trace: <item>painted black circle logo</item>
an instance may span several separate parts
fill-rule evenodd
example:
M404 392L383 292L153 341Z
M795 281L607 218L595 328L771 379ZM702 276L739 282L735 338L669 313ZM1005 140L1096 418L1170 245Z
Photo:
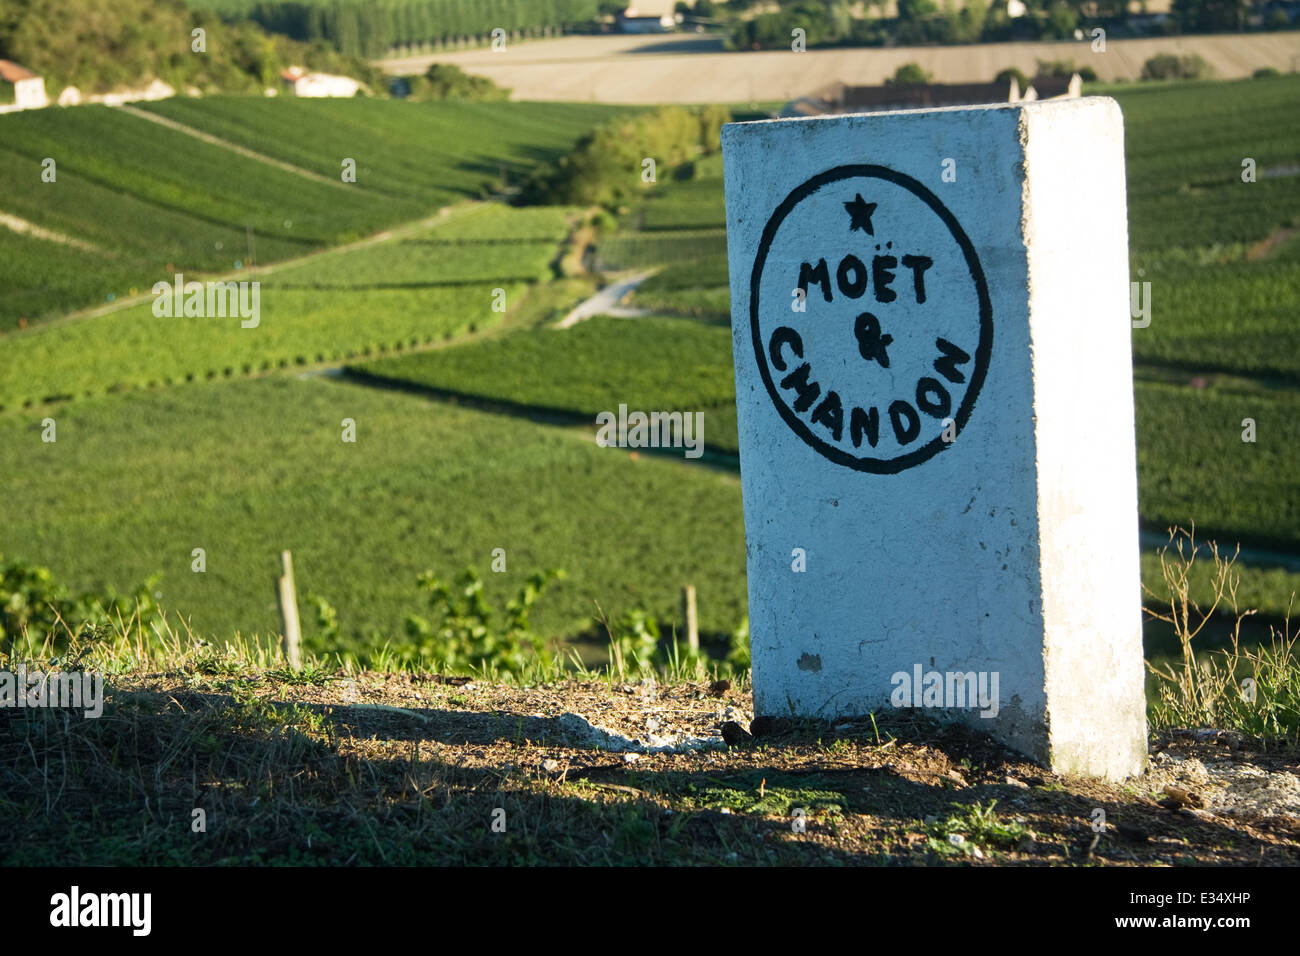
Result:
M922 463L954 442L969 419L985 377L992 347L992 308L983 271L972 244L956 219L934 194L912 178L878 165L847 165L828 170L800 185L776 208L763 232L752 272L750 306L751 329L759 370L777 410L798 437L831 461L865 472L893 474Z

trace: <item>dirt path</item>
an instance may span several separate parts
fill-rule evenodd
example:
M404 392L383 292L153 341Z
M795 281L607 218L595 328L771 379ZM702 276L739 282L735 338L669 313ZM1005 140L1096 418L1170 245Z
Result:
M580 322L597 315L606 315L625 318L634 318L650 314L648 310L626 307L619 304L625 296L659 270L652 269L635 273L605 287L573 309L556 327L563 329L568 329Z
M97 253L102 251L92 244L76 238L52 230L46 229L14 215L0 212L0 225L17 233L30 235L35 238L56 242L74 247L88 252Z

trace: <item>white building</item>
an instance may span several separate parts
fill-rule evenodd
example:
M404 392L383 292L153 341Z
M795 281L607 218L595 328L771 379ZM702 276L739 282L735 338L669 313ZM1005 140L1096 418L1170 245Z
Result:
M0 60L0 89L12 89L13 103L0 106L0 111L12 111L44 108L48 103L44 85L44 79L12 61Z
M625 33L660 33L673 31L676 23L672 10L672 3L661 0L643 0L643 2L626 8L615 16L619 31Z
M359 81L346 76L307 72L303 67L292 67L282 71L281 76L287 92L300 97L351 97L356 95L362 85Z

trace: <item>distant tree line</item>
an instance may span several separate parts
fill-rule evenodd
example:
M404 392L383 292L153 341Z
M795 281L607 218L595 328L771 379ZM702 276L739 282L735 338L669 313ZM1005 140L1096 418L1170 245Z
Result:
M1125 0L1023 0L1025 11L1015 18L1008 13L1008 0L970 0L959 6L956 0L897 0L897 17L884 17L888 0L869 0L864 4L852 4L847 0L777 0L779 10L741 17L753 4L743 1L725 4L734 19L732 43L738 49L788 49L794 41L793 30L802 30L806 47L834 45L949 44L1019 40L1073 40L1076 30L1100 26L1117 36L1135 32L1125 26L1127 7ZM1173 0L1170 14L1159 30L1166 33L1234 32L1243 29L1249 0ZM860 15L875 7L875 16Z
M509 33L536 33L546 28L560 29L593 22L599 13L597 0L194 0L195 5L215 10L224 18L249 18L269 30L304 42L325 41L342 53L376 58L398 46L450 41L462 37L487 37L497 27Z
M1141 80L1195 80L1212 78L1214 74L1212 67L1200 55L1161 53L1145 61L1141 74ZM1068 78L1077 72L1083 81L1095 82L1098 76L1091 68L1077 65L1073 60L1046 60L1038 59L1036 76ZM886 80L886 85L926 84L932 82L932 76L917 63L913 62L900 66L891 79ZM993 81L998 83L1015 80L1022 94L1034 81L1016 67L1008 67L999 72ZM1278 75L1279 71L1272 68L1263 68L1254 72L1255 79Z
M1203 58L1196 54L1179 55L1167 53L1161 53L1145 61L1141 74L1141 80L1188 80L1205 79L1213 76L1213 70Z
M0 58L12 60L45 77L47 94L55 98L64 86L74 85L84 93L143 87L156 77L182 92L192 86L204 92L258 92L277 83L281 69L293 65L352 76L382 95L386 82L384 74L362 59L341 54L322 43L312 45L268 34L254 23L224 24L212 11L191 9L181 0L4 0L0 20ZM202 51L196 50L195 29L202 30Z

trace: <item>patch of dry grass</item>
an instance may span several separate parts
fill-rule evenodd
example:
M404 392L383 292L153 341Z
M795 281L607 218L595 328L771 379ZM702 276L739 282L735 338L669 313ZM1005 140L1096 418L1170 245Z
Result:
M135 622L121 622L112 632L86 636L62 660L26 659L28 668L90 668L108 675L105 709L99 720L56 709L0 710L0 852L10 865L427 865L859 865L863 864L1072 865L1300 863L1300 817L1205 812L1169 802L1175 788L1196 789L1178 774L1180 765L1245 767L1253 774L1293 775L1295 756L1237 735L1229 742L1172 736L1159 740L1160 774L1118 785L1056 777L968 729L940 727L899 711L837 722L771 721L751 725L757 736L729 748L720 738L723 720L746 720L751 706L748 682L588 673L521 686L421 672L350 671L315 661L290 672L274 653L238 642L217 648L170 629L147 633ZM588 724L634 743L614 753L573 728ZM693 741L697 748L652 752L655 740ZM1100 808L1109 826L1100 836L1091 826ZM20 662L0 655L0 670Z

